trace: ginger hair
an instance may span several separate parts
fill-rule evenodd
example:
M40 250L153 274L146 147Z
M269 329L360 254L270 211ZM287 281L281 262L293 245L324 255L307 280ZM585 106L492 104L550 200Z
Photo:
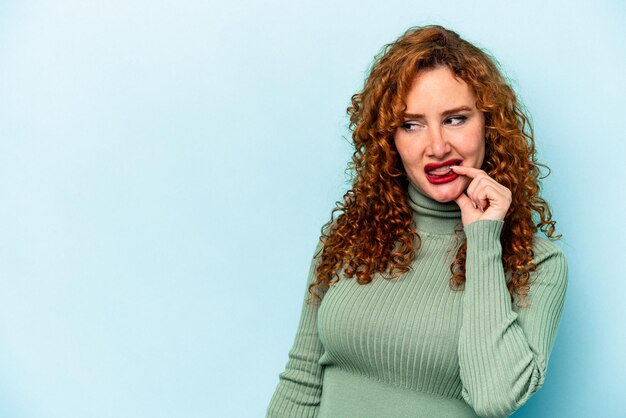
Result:
M513 303L516 293L523 302L528 294L530 273L536 269L532 247L533 237L539 228L549 239L555 239L555 225L548 203L539 196L540 166L548 168L536 160L533 129L530 120L515 93L499 70L497 62L490 54L463 39L456 33L437 25L410 28L394 42L386 45L376 57L361 92L354 94L347 110L355 150L347 167L352 175L352 186L332 210L330 219L321 229L321 246L315 257L321 256L315 270L316 279L309 285L309 304L318 304L329 286L338 281L342 270L346 278L356 277L357 282L363 285L371 282L375 273L388 273L387 279L393 279L407 272L421 245L421 239L414 227L411 210L406 195L408 180L393 138L396 130L404 122L405 99L416 75L423 70L446 66L472 88L477 99L476 106L485 115L485 157L482 169L497 182L510 189L513 202L506 215L501 237L503 269L512 276L507 285ZM464 290L467 243L464 239L451 266L450 289ZM537 224L533 219L533 213L537 216Z

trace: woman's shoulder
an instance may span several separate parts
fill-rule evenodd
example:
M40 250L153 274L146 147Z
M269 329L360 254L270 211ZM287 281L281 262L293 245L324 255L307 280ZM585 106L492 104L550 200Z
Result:
M534 253L533 262L537 264L542 262L548 259L555 258L560 258L565 259L565 256L560 246L553 240L549 239L544 236L535 235L533 239L532 245L533 253Z
M535 279L545 282L547 280L551 285L563 288L567 288L567 274L568 270L567 261L564 253L560 246L555 242L543 236L536 235L533 240L532 248L534 255L532 261L536 266Z

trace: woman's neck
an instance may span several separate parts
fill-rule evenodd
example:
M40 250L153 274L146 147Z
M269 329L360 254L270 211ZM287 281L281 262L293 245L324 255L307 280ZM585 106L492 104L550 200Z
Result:
M460 208L454 201L442 203L434 200L426 195L416 187L413 183L409 181L407 193L407 201L413 212L417 230L423 232L437 234L453 234L456 229L462 231L461 212Z

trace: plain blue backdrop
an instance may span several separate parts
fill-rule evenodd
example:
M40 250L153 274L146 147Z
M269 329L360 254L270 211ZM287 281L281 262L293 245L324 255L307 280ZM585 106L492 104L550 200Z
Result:
M515 417L625 417L624 261L625 143L626 6L620 1L483 1L251 1L243 2L139 0L85 1L4 1L0 5L0 416L13 418L132 417L263 417L294 338L310 260L322 226L348 186L344 172L351 153L345 113L351 95L360 89L373 56L410 26L434 23L445 25L495 55L533 118L540 159L554 170L544 182L544 195L551 204L571 271L566 305L544 386Z

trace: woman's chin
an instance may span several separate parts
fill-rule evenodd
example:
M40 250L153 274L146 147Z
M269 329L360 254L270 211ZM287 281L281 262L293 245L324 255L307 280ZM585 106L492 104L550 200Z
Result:
M453 185L444 185L450 187L446 187L436 186L431 189L429 194L432 199L441 203L445 203L453 201L459 197L463 193L464 189L460 184Z
M454 201L460 194L461 193L451 196L436 198L433 199L441 203L448 203Z

